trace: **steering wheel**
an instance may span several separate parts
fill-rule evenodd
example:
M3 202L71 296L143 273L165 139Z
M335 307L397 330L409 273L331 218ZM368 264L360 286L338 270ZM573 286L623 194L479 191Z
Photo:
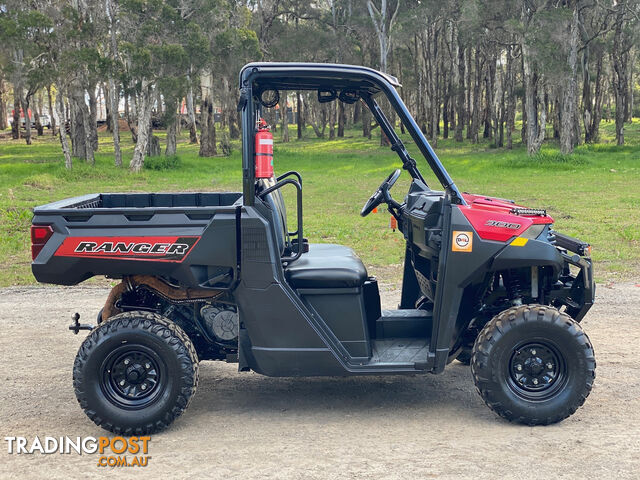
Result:
M401 169L397 169L392 173L390 174L377 190L369 199L361 210L360 214L363 218L370 213L379 205L384 201L389 201L391 197L388 192L395 183L401 174Z

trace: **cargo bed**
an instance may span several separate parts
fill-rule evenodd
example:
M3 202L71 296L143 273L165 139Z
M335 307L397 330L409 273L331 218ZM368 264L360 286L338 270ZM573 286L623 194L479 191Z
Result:
M72 285L96 275L104 275L114 278L137 274L161 275L187 287L206 287L224 286L232 281L236 264L236 210L241 207L241 194L236 192L194 192L190 193L104 193L79 196L36 207L34 213L32 237L42 236L41 245L35 244L32 271L39 282Z

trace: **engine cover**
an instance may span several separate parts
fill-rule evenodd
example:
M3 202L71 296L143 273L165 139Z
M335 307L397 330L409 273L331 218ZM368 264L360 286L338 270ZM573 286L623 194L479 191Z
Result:
M238 314L234 307L223 305L206 305L201 308L200 313L204 320L207 331L210 335L222 343L233 343L237 342L238 332L239 327Z

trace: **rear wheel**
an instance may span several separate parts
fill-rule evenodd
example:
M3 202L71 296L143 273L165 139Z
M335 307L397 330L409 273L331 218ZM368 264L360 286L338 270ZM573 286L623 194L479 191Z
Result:
M592 389L596 364L593 349L589 340L578 323L565 314L552 307L539 305L526 305L509 309L494 317L482 330L474 345L471 361L472 372L477 389L486 404L499 415L511 421L532 425L549 424L559 422L572 414L582 405Z
M187 407L196 390L198 379L198 358L191 341L181 328L166 318L154 313L138 311L132 311L113 316L94 329L81 345L74 364L73 380L76 396L85 413L98 425L117 434L136 435L158 432L168 427Z

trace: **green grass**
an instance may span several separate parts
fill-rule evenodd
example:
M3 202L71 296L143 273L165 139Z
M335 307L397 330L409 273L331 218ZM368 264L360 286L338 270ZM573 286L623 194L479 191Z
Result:
M546 208L556 221L556 229L592 242L597 279L601 281L640 279L640 122L636 120L626 130L627 145L619 147L614 144L613 123L602 124L602 144L579 146L573 155L563 157L553 143L545 145L539 155L529 158L519 142L512 151L494 148L486 140L477 145L439 139L435 150L461 190L514 199L526 206ZM192 191L241 190L240 145L235 141L231 157L199 158L195 145L190 145L182 137L175 160L152 159L153 168L136 175L113 166L111 138L101 133L95 168L76 160L70 172L64 168L58 140L50 136L36 138L32 147L20 141L0 140L0 286L35 283L30 271L29 226L33 206L64 198L94 192L139 191ZM389 230L387 213L361 218L358 213L369 196L392 170L401 166L397 155L379 145L379 138L364 139L354 130L346 133L346 137L331 141L314 139L310 130L305 140L275 145L276 171L298 170L304 178L304 233L311 241L334 242L352 246L375 274L385 281L396 281L400 278L403 255L403 235ZM415 147L404 138L430 184L435 188L437 184ZM403 198L409 184L408 175L404 174L392 191L397 199ZM127 164L133 152L130 135L122 132L123 153ZM293 190L286 194L293 222ZM295 130L292 126L290 138L295 139Z

